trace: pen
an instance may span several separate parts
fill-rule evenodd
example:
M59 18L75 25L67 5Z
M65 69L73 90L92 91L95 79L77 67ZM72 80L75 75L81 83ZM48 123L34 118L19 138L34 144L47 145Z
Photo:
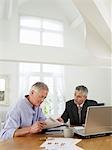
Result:
M39 141L46 141L47 137L43 137L39 139L41 140Z

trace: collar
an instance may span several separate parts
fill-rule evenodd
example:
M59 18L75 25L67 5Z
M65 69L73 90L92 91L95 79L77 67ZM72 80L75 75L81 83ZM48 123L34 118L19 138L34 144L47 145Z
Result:
M78 106L76 107L83 107L83 106L85 102L84 101L81 105L77 104L77 103L74 99L74 103Z
M28 98L29 96L30 95L25 95L25 99L26 103L32 107L33 108L34 107L33 104L32 105Z

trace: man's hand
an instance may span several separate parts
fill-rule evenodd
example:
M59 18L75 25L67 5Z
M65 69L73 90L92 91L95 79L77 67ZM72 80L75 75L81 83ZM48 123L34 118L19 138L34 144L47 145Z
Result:
M39 121L33 124L33 125L29 127L19 128L15 131L13 136L15 137L24 136L29 134L36 133L40 132L45 128L46 124L44 121Z
M56 119L59 120L57 121L64 123L64 121L61 117Z
M45 128L46 124L44 121L37 121L37 122L33 124L30 128L30 133L36 133L40 132Z

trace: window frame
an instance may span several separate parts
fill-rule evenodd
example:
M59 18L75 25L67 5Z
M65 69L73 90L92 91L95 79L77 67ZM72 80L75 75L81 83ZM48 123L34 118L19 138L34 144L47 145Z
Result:
M22 98L26 93L27 92L29 91L32 85L33 84L29 85L30 82L29 81L30 77L36 76L40 77L40 81L44 82L49 86L47 87L51 87L44 81L45 77L49 77L52 78L53 82L53 88L52 86L53 90L52 88L51 91L50 90L46 99L42 104L41 106L46 116L53 115L55 114L55 112L58 113L58 112L56 112L55 108L55 107L57 103L56 99L57 101L58 99L58 103L60 101L62 105L60 106L60 105L56 107L63 107L62 108L63 111L65 101L64 96L64 89L62 88L62 84L61 86L57 87L56 88L57 84L57 79L58 77L63 79L62 73L58 73L58 75L56 72L56 76L54 76L54 72L44 72L43 67L46 64L38 63L36 64L40 64L40 73L39 71L35 72L36 71L32 72L28 70L28 76L27 73L21 70L19 77L20 75L20 79L23 75L23 81L27 83L24 84L25 83L21 82L20 89L21 90L20 93L20 98ZM59 95L57 89L60 89L58 88L60 87L63 90L61 90L62 94L60 99L60 93ZM23 92L22 88L24 88L25 91ZM24 81L24 77L25 79L27 81ZM49 104L49 106L48 106L45 104ZM64 70L64 65L63 68ZM23 83L24 85L22 85ZM25 85L25 87L23 86ZM58 114L56 114L58 115L60 114ZM48 108L49 107L49 110ZM59 109L60 111L60 108Z
M63 48L64 46L64 26L62 22L62 21L57 20L53 19L51 19L40 17L28 16L20 16L20 22L19 26L20 24L19 28L20 26L19 31L19 43L21 44L25 44L36 45L43 46L58 47ZM33 30L31 31L36 31L40 33L40 37L38 42L37 40L37 44L35 43L36 44L32 43L28 43L23 41L22 43L21 39L22 33L21 34L21 29L23 30L25 29L30 31ZM44 35L43 37L44 32L52 33L57 34L61 35L59 36L62 37L62 41L58 42L56 44L52 43L54 44L49 44L50 41L49 40L48 44L44 44ZM21 25L21 18L24 17L28 18L29 17L29 19L31 18L38 19L42 22L39 23L41 23L40 28L38 27L30 27L26 25L26 26ZM60 31L58 30L49 29L45 29L43 26L43 21L46 20L50 22L50 21L53 22L57 22L58 25L58 22L61 26L60 27ZM61 31L61 27L62 25L62 29Z
M3 100L0 101L0 105L9 105L9 76L7 75L0 75L0 79L4 79L5 81L5 90L4 91L0 90L0 92L5 92L3 94ZM2 94L3 93L1 93L1 94Z

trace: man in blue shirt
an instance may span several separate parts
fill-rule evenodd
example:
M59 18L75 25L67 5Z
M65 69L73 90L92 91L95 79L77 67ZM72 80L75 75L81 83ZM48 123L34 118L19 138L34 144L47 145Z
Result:
M44 121L46 118L43 113L41 107L40 109L40 104L43 102L47 95L49 90L47 85L45 83L41 82L37 82L32 86L30 90L29 95L26 95L25 98L17 102L17 103L13 108L7 115L6 120L6 122L3 129L2 130L0 134L0 136L3 140L8 139L13 137L24 136L29 134L41 132L45 126L46 125Z

